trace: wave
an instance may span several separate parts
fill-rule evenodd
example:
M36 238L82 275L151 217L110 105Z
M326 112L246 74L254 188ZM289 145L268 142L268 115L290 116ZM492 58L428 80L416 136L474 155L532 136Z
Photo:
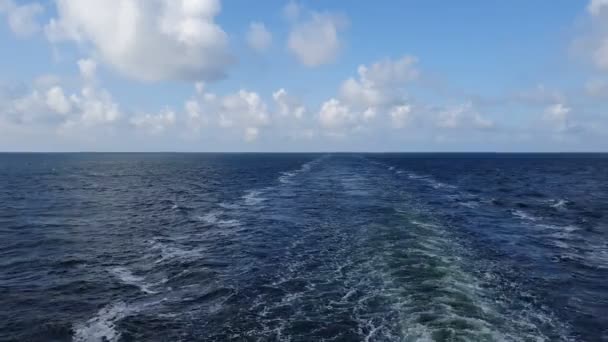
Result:
M116 277L123 283L128 285L132 285L137 287L143 292L149 294L154 294L159 292L157 292L149 289L152 285L145 282L143 277L137 276L133 274L130 270L125 267L115 267L111 269L110 268L109 272Z
M515 216L523 220L532 221L537 221L541 218L539 218L528 213L524 211L520 210L511 210L511 213Z
M149 307L153 307L165 301L165 298L160 300L147 301L130 304L120 301L107 305L98 311L95 316L83 323L75 323L73 326L73 336L72 340L75 342L116 342L121 340L121 334L117 329L116 325L120 320L133 315Z
M259 190L249 190L241 197L244 201L245 204L251 206L260 204L268 199L262 197L261 196L263 192Z
M179 260L193 260L200 259L202 255L203 251L202 249L185 249L178 247L169 245L162 242L155 240L151 240L151 249L158 252L160 255L154 263L161 263L166 261Z
M209 225L215 225L222 228L236 227L241 225L240 221L233 219L221 219L221 217L225 213L222 211L213 211L201 216L195 216L196 219Z
M313 165L317 163L322 159L320 158L303 164L299 169L291 171L286 171L281 173L278 179L280 183L285 184L289 184L293 183L293 179L296 175L310 171Z
M284 184L288 184L292 183L291 178L297 174L295 171L289 171L285 172L282 172L278 179L280 180L278 181Z
M407 174L408 178L424 182L435 189L457 189L457 186L441 182L433 178L432 176L428 175L420 175L410 171L406 171L408 172L404 172ZM397 173L400 174L399 170Z
M555 209L560 210L566 209L567 205L571 202L565 199L558 199L560 200L556 200L552 201L555 203L551 204L551 207Z
M116 329L116 322L128 316L133 310L123 302L119 302L107 306L103 308L92 318L83 324L77 324L74 328L74 332L73 341L78 342L104 341L111 342L115 342L119 340L122 335Z

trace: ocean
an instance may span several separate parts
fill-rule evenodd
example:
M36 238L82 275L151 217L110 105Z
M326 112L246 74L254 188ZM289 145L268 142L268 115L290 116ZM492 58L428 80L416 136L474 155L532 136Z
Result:
M126 153L7 154L0 154L0 341L525 341L608 341L608 154L230 154Z

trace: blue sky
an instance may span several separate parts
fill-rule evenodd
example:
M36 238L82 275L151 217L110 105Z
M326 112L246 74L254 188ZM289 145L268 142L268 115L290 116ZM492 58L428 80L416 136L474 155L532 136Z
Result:
M52 1L0 0L0 150L5 151L607 151L608 147L608 0L500 1L300 1L140 0L62 0Z

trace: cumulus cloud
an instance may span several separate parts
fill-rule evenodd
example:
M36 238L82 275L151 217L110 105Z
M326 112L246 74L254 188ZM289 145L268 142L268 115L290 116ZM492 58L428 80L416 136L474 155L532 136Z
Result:
M599 97L601 98L608 97L608 82L603 80L595 79L587 82L585 86L585 90L588 95L595 97Z
M141 129L151 134L159 134L165 131L169 127L175 125L176 121L176 115L174 111L168 108L166 108L159 113L155 114L143 114L137 115L131 118L130 123L138 129Z
M90 78L94 76L94 72L87 68L81 69L82 87L79 92L68 93L55 77L45 77L34 82L34 87L29 93L11 99L7 105L6 114L14 123L33 125L38 125L52 123L57 123L64 129L83 127L90 127L95 125L116 122L121 116L121 112L117 104L107 90L98 88L90 82ZM78 64L82 66L91 63L81 59Z
M419 73L416 67L417 59L412 56L404 56L398 60L384 59L369 66L363 65L358 66L358 79L350 78L343 82L340 89L340 95L344 100L353 105L363 108L383 106L393 104L402 100L401 88L408 82L416 78Z
M247 142L251 142L255 141L258 137L259 133L259 129L256 127L248 127L245 129L244 140Z
M44 12L44 8L39 3L35 2L22 5L17 5L13 0L2 0L0 3L0 13L6 13L8 24L13 33L19 37L28 37L33 35L40 31L40 25L37 18Z
M336 60L342 48L342 44L340 33L346 29L348 25L348 20L344 15L332 13L309 12L307 18L302 18L301 9L297 4L291 2L284 8L284 13L291 21L292 26L288 38L287 46L290 52L304 65L310 67L315 67L333 62Z
M412 111L411 106L407 105L402 105L400 106L396 106L391 109L389 113L392 122L392 126L397 129L405 127L410 117L411 111Z
M319 113L319 119L320 123L324 128L331 129L337 129L341 128L345 125L351 123L355 120L355 115L348 106L342 103L338 99L332 98L322 103Z
M263 23L256 22L252 22L246 35L246 39L249 46L254 50L258 52L263 52L267 50L271 46L272 42L272 34L268 31Z
M601 12L608 9L608 0L591 0L588 5L588 10L592 15L596 16L601 14Z
M358 78L350 77L340 84L338 98L331 98L322 104L318 115L318 119L321 127L334 132L339 131L343 134L349 131L363 131L374 126L377 130L382 128L375 125L374 121L379 121L381 125L398 129L405 128L412 119L413 115L412 105L408 101L404 88L409 82L414 80L418 77L419 73L416 67L417 59L412 56L404 56L398 59L384 59L369 65L360 65L357 69Z
M301 6L296 2L292 0L285 5L283 9L283 15L288 21L292 21L292 22L298 19L300 15L301 10Z
M290 96L285 89L281 88L273 93L273 98L275 103L277 107L278 114L282 116L288 116L293 117L297 119L302 119L306 112L306 108L294 97Z
M228 95L220 99L219 107L220 111L221 125L228 127L236 125L247 125L255 127L268 124L270 120L266 103L262 99L259 94L245 90L241 90L236 93Z
M598 70L608 71L608 1L604 0L592 0L588 3L587 10L590 20L590 30L586 34L575 41L575 48L584 55L587 56Z
M567 131L570 126L569 115L572 109L561 103L557 103L546 108L544 114L543 118L554 128L558 131L561 132Z
M221 8L219 0L118 0L114 1L98 0L57 0L57 17L51 19L45 28L48 39L53 42L70 41L77 42L101 60L120 72L135 79L147 81L166 80L214 80L224 77L233 60L228 51L228 36L214 20Z
M495 126L494 122L478 113L473 106L471 102L468 102L463 104L452 106L447 106L438 112L436 119L436 126L442 128L448 129L465 128L488 129L494 128Z
M72 107L71 103L67 97L66 97L62 88L58 86L51 87L46 93L46 103L49 108L53 111L60 114L66 114L70 112Z
M91 59L82 59L77 62L81 74L83 78L89 82L94 80L95 78L96 71L97 65L95 61Z
M234 132L239 132L245 141L250 142L257 139L260 131L259 128L270 125L272 120L270 111L267 104L259 94L255 92L242 89L236 92L221 96L205 91L200 83L195 86L196 92L196 96L187 101L184 105L188 125L192 131L199 134L203 127L210 126L221 129Z

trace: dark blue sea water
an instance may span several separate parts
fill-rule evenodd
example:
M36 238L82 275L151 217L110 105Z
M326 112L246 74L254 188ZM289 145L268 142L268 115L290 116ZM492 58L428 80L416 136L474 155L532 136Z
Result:
M0 154L0 341L550 341L608 341L608 155L594 155L379 154Z

